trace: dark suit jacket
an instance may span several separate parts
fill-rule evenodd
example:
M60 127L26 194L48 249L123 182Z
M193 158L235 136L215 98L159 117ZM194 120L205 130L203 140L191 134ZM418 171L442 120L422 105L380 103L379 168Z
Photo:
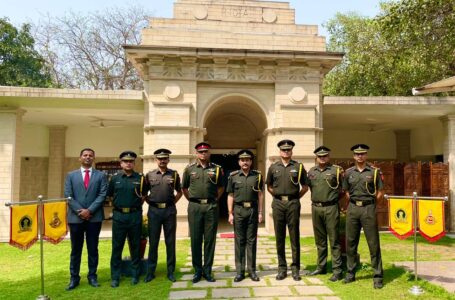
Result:
M104 173L92 168L92 173L87 191L86 191L80 169L75 170L67 174L65 182L64 193L64 197L72 197L72 201L69 201L68 210L68 223L82 223L84 220L79 217L77 211L82 208L89 209L92 215L90 222L103 222L104 217L103 203L106 197L107 189L107 179Z

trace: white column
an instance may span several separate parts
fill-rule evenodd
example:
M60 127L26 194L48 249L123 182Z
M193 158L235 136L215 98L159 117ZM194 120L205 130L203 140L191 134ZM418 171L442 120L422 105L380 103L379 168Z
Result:
M455 230L455 115L448 115L440 119L443 123L444 137L444 145L443 149L444 161L449 164L449 185L450 217L450 229L451 231Z
M394 133L395 133L396 145L396 160L402 162L406 162L410 161L411 146L410 137L411 131L409 130L395 130Z
M0 161L0 224L4 224L0 228L0 240L9 240L9 232L10 216L9 209L5 205L6 202L15 201L19 201L20 183L20 147L22 120L22 117L25 112L24 110L13 108L0 108L0 157L3 157Z
M64 175L65 155L66 133L66 126L49 126L49 152L48 175L48 181L47 198L58 198L63 197L63 188L64 180L63 182Z

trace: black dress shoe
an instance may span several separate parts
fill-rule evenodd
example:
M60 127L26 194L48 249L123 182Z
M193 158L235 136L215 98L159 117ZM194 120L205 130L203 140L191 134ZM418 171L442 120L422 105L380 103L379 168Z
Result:
M343 281L344 284L348 284L354 282L355 280L355 276L351 275L346 275L345 279Z
M297 271L292 271L292 277L294 281L300 281L301 279L299 272L300 271L295 270Z
M176 282L176 279L173 273L168 273L167 276L168 280L170 280L172 282Z
M249 273L249 277L250 277L252 281L260 281L260 279L256 273L257 272L251 272Z
M216 281L215 278L213 278L210 274L206 274L204 272L202 276L206 279L207 282L214 282Z
M146 274L146 275L144 279L145 284L146 283L152 281L155 277L154 273L150 273Z
M239 282L245 279L245 275L243 274L237 274L234 279L234 282Z
M192 280L193 283L196 283L200 281L202 276L201 273L198 272L194 274Z
M139 282L139 278L137 277L132 277L131 282L132 285L137 285Z
M382 289L383 287L383 282L381 281L377 281L379 282L374 282L374 289Z
M328 273L325 270L317 269L313 271L308 274L310 276L320 275Z
M284 272L279 272L276 276L276 280L282 280L286 278L287 277L287 273L283 271Z
M116 288L119 287L119 281L117 280L112 280L111 282L111 286L112 288Z
M335 272L329 279L330 281L335 282L343 279L342 277L342 273L335 274Z
M89 285L93 287L99 287L100 285L97 280L96 278L89 278L88 281Z
M69 284L68 285L65 289L67 291L73 290L74 289L79 285L79 281L74 280L70 280Z

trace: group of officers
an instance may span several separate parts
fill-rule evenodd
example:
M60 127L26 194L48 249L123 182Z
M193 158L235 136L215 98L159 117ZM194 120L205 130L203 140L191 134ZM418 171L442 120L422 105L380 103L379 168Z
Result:
M300 233L299 229L301 205L300 200L310 188L313 226L318 257L316 269L307 275L327 274L328 246L327 237L329 241L332 259L332 274L329 281L343 280L341 250L339 235L340 210L346 210L347 271L343 283L354 282L357 268L357 251L361 229L363 228L371 255L371 265L374 270L373 281L374 288L383 288L383 273L375 204L382 196L383 180L381 171L367 163L368 145L358 144L352 147L355 166L344 171L341 167L330 163L330 149L324 146L315 148L316 164L307 172L303 164L292 159L292 151L295 144L292 140L282 140L277 145L279 149L279 159L270 166L265 179L260 171L252 169L254 154L249 150L242 150L237 153L239 169L230 173L226 184L222 167L210 161L210 145L204 141L195 146L197 160L185 168L181 181L178 172L168 168L171 151L167 149L159 149L154 152L157 168L143 175L134 171L134 162L138 155L131 151L121 152L120 157L122 171L114 175L108 184L107 195L113 197L111 276L111 287L119 287L121 271L121 256L126 238L129 242L131 254L132 284L137 284L139 280L140 261L139 252L142 221L142 205L145 200L148 204L149 249L145 282L150 282L155 278L160 234L163 228L167 257L167 278L173 282L176 262L176 223L177 215L176 204L183 194L188 201L188 219L191 242L192 264L194 271L192 282L197 283L203 278L209 282L215 282L212 272L218 222L219 199L223 196L225 186L228 197L228 222L234 226L236 275L233 282L243 281L247 275L254 281L261 280L256 272L257 225L263 221L264 197L264 184L273 197L272 208L278 263L277 280L284 280L288 275L285 247L286 227L289 232L292 253L291 274L294 281L300 281ZM339 199L345 196L350 201L347 207L339 207ZM73 273L68 290L76 287L69 288L73 282Z

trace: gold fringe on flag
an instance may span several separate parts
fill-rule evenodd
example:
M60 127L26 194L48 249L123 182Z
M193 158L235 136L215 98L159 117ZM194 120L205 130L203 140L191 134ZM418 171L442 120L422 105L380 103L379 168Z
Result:
M67 233L67 205L66 201L59 202L47 203L43 205L43 215L44 231L43 238L48 241L54 244L61 242L65 237Z
M38 207L36 203L32 205L25 205L11 206L10 209L11 218L10 225L10 239L9 244L22 250L26 250L32 246L36 242L38 238Z

